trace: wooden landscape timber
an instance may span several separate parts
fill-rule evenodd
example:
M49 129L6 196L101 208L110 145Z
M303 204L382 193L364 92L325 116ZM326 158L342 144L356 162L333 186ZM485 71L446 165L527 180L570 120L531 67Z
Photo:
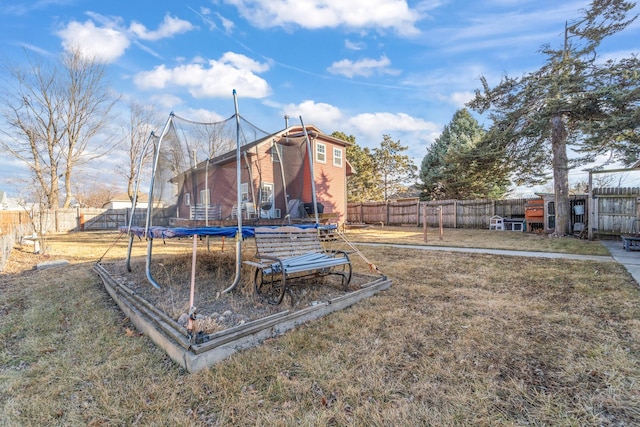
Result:
M94 270L100 277L110 296L141 333L145 334L157 345L162 348L171 359L189 372L195 372L221 361L239 351L259 345L267 339L280 335L302 324L346 308L391 286L391 280L385 277L378 278L372 277L372 281L362 285L360 289L330 300L322 301L295 311L288 310L240 325L198 337L197 344L194 337L189 338L187 329L123 285L114 280L99 263L94 266Z

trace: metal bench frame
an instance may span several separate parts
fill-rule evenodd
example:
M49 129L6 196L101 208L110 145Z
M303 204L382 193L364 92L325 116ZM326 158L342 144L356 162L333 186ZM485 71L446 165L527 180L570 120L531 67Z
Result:
M306 229L290 226L276 228L260 227L255 228L255 236L257 251L256 260L242 261L246 264L255 267L254 286L257 294L263 297L271 304L281 304L287 285L287 279L294 277L319 276L330 274L342 275L342 287L347 290L352 274L352 267L348 254L343 251L325 251L322 247L317 229Z
M640 236L636 236L622 235L621 237L625 251L629 251L640 250Z

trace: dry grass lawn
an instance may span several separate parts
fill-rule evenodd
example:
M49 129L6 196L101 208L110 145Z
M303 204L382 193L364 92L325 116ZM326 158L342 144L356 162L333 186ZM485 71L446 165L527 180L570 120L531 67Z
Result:
M179 368L145 336L139 335L108 295L91 267L100 256L109 261L123 257L126 244L122 239L104 256L117 234L80 233L50 237L49 259L66 258L71 265L44 270L31 269L45 258L16 249L0 279L0 425L185 425L343 426L460 425L501 426L528 425L580 426L640 426L640 290L625 269L618 264L426 251L408 248L362 247L362 252L393 280L393 287L348 309L303 326L254 349L244 351L210 368L190 375ZM475 230L445 230L446 245L456 245L595 254L606 253L597 242ZM422 236L420 229L368 229L348 232L352 240L418 244ZM182 253L191 248L169 245L165 249ZM135 255L143 254L144 243L135 244ZM430 229L431 244L437 244L437 231Z

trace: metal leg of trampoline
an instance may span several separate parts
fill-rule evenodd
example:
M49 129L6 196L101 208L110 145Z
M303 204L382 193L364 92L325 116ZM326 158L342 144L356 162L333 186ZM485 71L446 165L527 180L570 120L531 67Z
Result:
M133 242L134 237L133 234L129 234L129 240L127 253L126 262L126 268L128 272L131 272L132 270L130 262L132 250Z
M153 238L149 237L146 238L148 239L147 252L146 263L145 268L146 276L148 280L151 284L153 286L157 289L158 289L162 288L160 286L155 280L152 276L150 269L151 259L152 252Z

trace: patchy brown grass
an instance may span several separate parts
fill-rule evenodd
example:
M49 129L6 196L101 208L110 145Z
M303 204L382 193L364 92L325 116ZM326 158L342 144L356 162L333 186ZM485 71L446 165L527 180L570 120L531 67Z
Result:
M45 270L30 270L40 257L20 251L13 252L8 268L0 278L0 424L11 425L446 425L517 425L616 426L640 424L640 290L624 268L614 263L506 257L364 246L361 251L393 279L393 287L350 308L308 324L253 349L243 351L209 369L191 375L176 367L161 350L135 331L110 298L90 268L116 235L83 234L52 236L50 257L71 259L72 265ZM189 253L190 241L167 243L165 250ZM104 259L111 262L123 256L125 245L120 241ZM136 243L135 251L141 255L144 244ZM513 233L485 233L506 236Z
M423 229L419 227L393 227L372 225L365 228L347 231L348 238L360 242L372 242L395 243L418 245L441 246L472 248L481 248L546 252L571 253L589 255L608 255L607 250L596 241L589 241L571 237L567 238L558 238L550 237L546 234L467 229L443 229L442 236L438 228L428 228L427 235L427 241L425 242Z

